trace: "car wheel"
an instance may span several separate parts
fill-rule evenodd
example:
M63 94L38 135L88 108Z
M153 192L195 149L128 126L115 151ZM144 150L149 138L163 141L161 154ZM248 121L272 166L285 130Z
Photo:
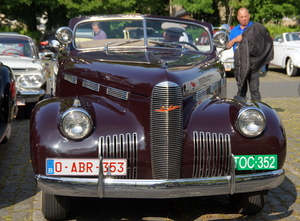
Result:
M63 196L54 195L45 193L42 190L42 212L44 216L47 220L55 220L62 219L66 217L69 211L70 204L69 197Z
M286 72L288 76L293 77L291 76L296 76L298 71L298 68L294 66L292 61L289 57L286 64Z
M240 214L249 215L253 215L259 213L263 208L266 202L268 191L269 190L265 190L263 191L254 192L246 193L242 193L230 195L229 196L231 203Z
M8 131L6 135L4 137L0 143L1 144L6 144L9 140L11 136L11 123L9 123L8 127Z

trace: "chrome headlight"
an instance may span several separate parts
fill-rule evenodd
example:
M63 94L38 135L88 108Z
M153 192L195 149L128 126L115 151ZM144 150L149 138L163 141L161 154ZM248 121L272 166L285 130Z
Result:
M65 112L62 117L60 122L60 126L63 133L67 138L74 139L80 139L84 138L88 136L92 130L92 121L90 116L85 110L78 108L72 108Z
M17 77L16 76L16 80L18 84L22 87L26 88L37 87L41 87L44 83L45 81L43 77L39 75L21 75Z
M237 118L237 125L238 129L244 136L249 137L254 137L259 135L264 131L266 124L266 119L264 114L258 109L253 107L249 107L241 110Z
M73 31L68 27L62 27L60 28L56 31L56 32L55 36L60 43L63 44L68 44L72 41L73 37Z

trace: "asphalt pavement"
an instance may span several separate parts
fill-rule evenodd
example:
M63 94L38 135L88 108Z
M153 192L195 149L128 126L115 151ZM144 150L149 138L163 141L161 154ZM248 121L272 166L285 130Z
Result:
M73 198L71 201L71 210L67 220L77 221L98 220L96 221L123 220L137 221L144 220L162 221L221 220L251 220L255 221L266 220L300 220L300 200L299 196L300 192L300 127L299 129L300 115L299 111L300 103L300 99L298 93L298 86L300 82L300 76L289 78L281 71L271 69L267 74L261 76L261 85L262 99L273 107L278 113L282 119L286 130L288 143L288 150L284 167L286 173L286 177L282 184L278 187L269 191L267 203L262 212L254 216L244 216L236 213L230 205L227 196L216 196L208 197L160 200L106 199L94 199ZM35 184L34 177L34 173L31 166L29 147L29 120L21 119L16 119L13 123L12 139L6 144L0 146L0 221L17 221L21 220L36 221L45 221L41 212L41 193ZM236 86L234 77L228 77L228 97L234 97Z
M265 98L270 98L274 97L278 98L291 97L299 97L299 93L298 90L300 82L300 75L293 77L288 77L285 73L284 69L276 68L273 66L271 66L266 74L261 74L260 79L260 89L262 100ZM233 73L229 73L227 80L227 93L228 97L233 97L237 92L237 86L236 81L233 75ZM248 91L247 96L251 97Z

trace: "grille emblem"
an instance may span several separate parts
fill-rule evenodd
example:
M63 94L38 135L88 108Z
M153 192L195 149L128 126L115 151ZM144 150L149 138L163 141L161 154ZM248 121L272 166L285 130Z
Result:
M168 107L163 106L159 109L154 111L163 112L167 112L177 109L181 108L181 106L171 105Z

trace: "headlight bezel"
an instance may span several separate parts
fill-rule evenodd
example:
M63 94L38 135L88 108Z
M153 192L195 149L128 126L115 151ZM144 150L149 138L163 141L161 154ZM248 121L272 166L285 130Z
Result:
M42 75L38 74L21 74L19 75L15 75L15 79L17 84L18 85L23 88L39 88L45 83L45 79ZM37 83L32 83L35 82Z
M63 113L60 119L60 129L63 135L67 138L73 140L81 140L87 137L92 133L93 129L93 122L91 117L87 111L81 108L71 108L69 109ZM70 131L73 128L74 130L74 124L72 128L69 122L69 126L65 124L67 124L66 119L67 121L69 116L70 117L76 117L75 114L78 114L82 116L86 120L83 122L78 123L77 121L77 126L80 126L76 129L84 128L83 126L82 126L84 122L86 122L87 126L86 129L84 129L84 133L79 133L75 134ZM76 119L75 118L72 120L74 121ZM78 125L78 124L82 124L80 125Z
M264 131L266 127L266 118L264 113L259 109L255 107L251 106L252 107L247 107L240 110L237 117L236 122L236 127L241 134L246 137L252 138L261 135ZM247 118L248 120L251 118L256 118L255 120L259 123L253 123L253 122L247 126L244 126L248 123L245 124Z

